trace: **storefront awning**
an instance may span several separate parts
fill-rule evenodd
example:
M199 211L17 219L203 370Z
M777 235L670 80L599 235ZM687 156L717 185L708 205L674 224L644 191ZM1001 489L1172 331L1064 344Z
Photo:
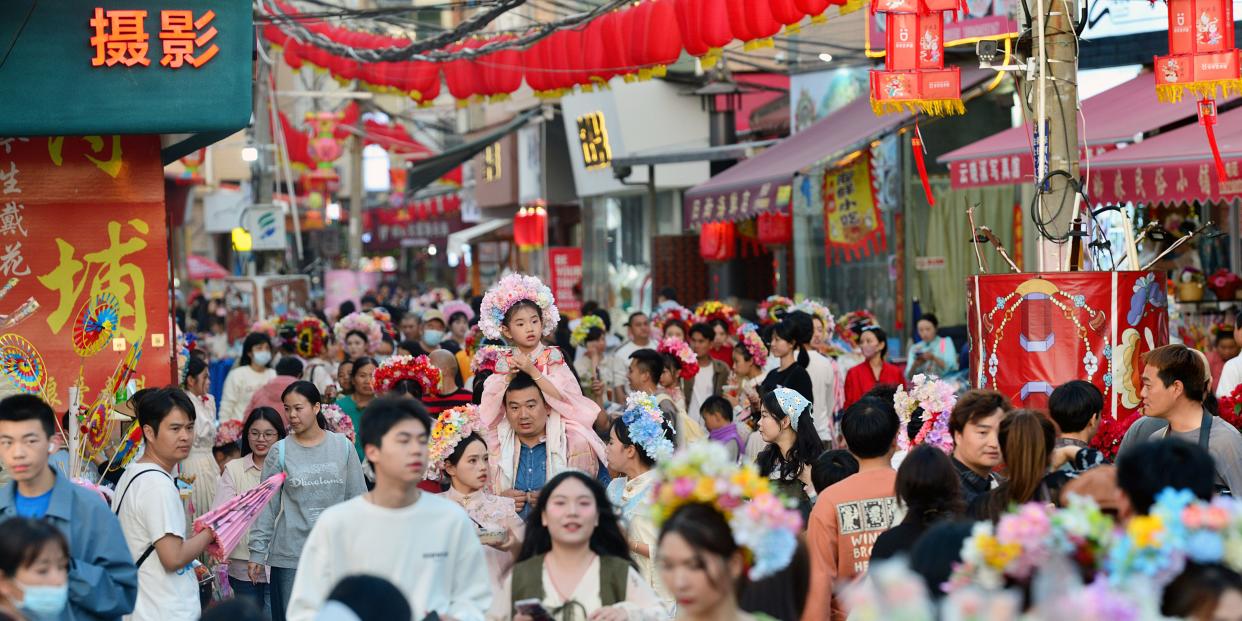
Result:
M1151 204L1176 204L1193 201L1216 201L1242 198L1242 177L1239 173L1239 163L1242 159L1242 107L1219 114L1215 132L1221 155L1225 162L1227 180L1219 179L1204 130L1198 123L1193 123L1126 148L1107 153L1092 162L1089 174L1089 195L1093 201L1102 204L1133 202Z
M536 107L523 112L513 119L492 131L478 137L473 141L454 147L432 157L412 163L407 172L406 196L411 197L424 187L432 183L481 152L504 136L516 131L541 112L540 108Z
M1083 101L1079 127L1079 144L1084 156L1088 148L1093 160L1116 148L1118 144L1135 142L1135 137L1196 116L1196 102L1189 98L1173 105L1157 101L1153 73L1144 73L1124 83ZM937 161L949 165L952 184L954 189L1014 184L1034 183L1033 124L1027 123L1021 126L1008 129L940 156Z
M468 245L470 241L501 229L511 224L512 220L507 218L502 218L483 222L449 235L446 250L449 254L461 254L463 247Z
M688 191L683 199L684 219L687 227L694 227L709 221L735 221L749 218L773 208L784 208L791 202L793 178L796 174L821 162L840 158L864 146L881 136L913 122L913 116L905 112L876 116L867 97L861 97L796 134L785 139L756 156L741 162ZM967 69L962 72L963 91L970 90L995 74L990 70Z

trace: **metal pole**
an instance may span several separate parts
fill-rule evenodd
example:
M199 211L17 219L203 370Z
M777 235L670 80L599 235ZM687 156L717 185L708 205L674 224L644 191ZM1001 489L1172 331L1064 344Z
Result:
M1046 124L1047 129L1043 138L1047 145L1048 155L1043 170L1044 175L1057 171L1065 171L1076 180L1079 176L1079 159L1077 77L1077 47L1073 19L1077 3L1073 0L1038 0L1039 57L1038 108L1036 119ZM1040 217L1052 234L1059 235L1071 232L1074 213L1079 207L1077 193L1064 175L1055 175L1048 180L1048 191L1040 194ZM1040 239L1040 266L1045 271L1067 270L1071 244ZM1041 147L1037 152L1038 163L1042 159L1044 151ZM1037 183L1036 192L1043 188Z
M363 173L363 155L362 122L360 117L356 128L358 133L351 137L350 158L350 212L348 248L349 252L349 269L358 270L361 263L362 247L362 232L361 228L364 196Z

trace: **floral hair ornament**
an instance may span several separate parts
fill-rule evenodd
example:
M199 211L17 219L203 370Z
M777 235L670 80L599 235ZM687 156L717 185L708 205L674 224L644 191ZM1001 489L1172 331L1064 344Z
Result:
M690 323L693 319L693 313L689 310L674 301L666 301L657 307L652 315L652 322L661 332L669 322L674 321L686 324Z
M507 349L506 347L493 345L482 345L475 353L471 361L471 373L476 375L483 371L496 372L499 360L504 356Z
M778 295L772 295L759 304L757 313L761 324L766 326L776 324L786 312L793 309L794 304L793 300L787 297Z
M430 433L428 476L433 479L439 479L443 474L444 464L462 440L469 436L481 427L477 406L471 404L452 408L441 413L433 425Z
M330 431L344 436L351 442L355 442L355 430L352 419L338 406L334 404L322 404L321 411L328 423Z
M657 462L664 461L673 455L675 448L665 433L666 424L663 413L654 397L642 391L629 394L622 417L630 440L641 448L648 457Z
M737 336L738 342L746 351L751 358L751 363L762 370L766 365L768 354L768 350L762 339L759 335L757 326L748 322L738 329Z
M1162 587L1180 574L1188 561L1203 564L1221 563L1236 571L1242 568L1242 505L1233 497L1216 497L1210 502L1200 500L1190 491L1167 488L1158 495L1148 515L1133 518L1126 525L1124 531L1108 552L1107 570L1114 583L1121 584L1133 579L1147 579Z
M501 328L507 312L515 305L523 301L533 302L540 308L544 336L552 334L560 320L560 315L555 303L551 290L536 277L519 274L510 274L491 287L483 298L478 326L488 339L503 339Z
M570 343L576 347L584 345L592 328L597 328L602 331L606 330L605 324L601 318L595 315L585 315L579 322L571 334Z
M712 300L704 302L695 308L693 322L696 323L704 323L713 321L719 319L724 321L729 325L734 325L738 319L738 315L735 309L729 305L719 301Z
M464 347L467 354L472 357L478 352L480 345L483 340L482 333L478 326L474 324L465 337L465 342Z
M373 353L378 350L383 338L383 328L380 322L371 314L362 312L354 312L339 320L334 327L334 334L338 343L344 344L349 333L357 331L366 336L367 340L368 352Z
M898 434L898 446L900 450L907 451L914 447L925 443L937 447L947 454L952 453L954 446L952 436L948 424L951 412L957 400L956 391L953 385L936 377L920 374L913 376L909 393L903 387L899 387L894 395L894 404L903 428ZM922 408L922 426L912 441L906 431L915 411Z
M242 421L238 420L231 420L223 422L219 425L214 446L218 448L230 445L236 445L240 440L244 425Z
M830 335L836 330L836 322L834 316L828 308L816 300L806 299L791 306L787 311L801 311L821 320L824 324L826 332Z
M453 300L442 305L440 309L446 318L451 321L452 316L457 313L462 313L466 318L467 322L472 322L475 318L475 313L470 304L460 300Z
M782 411L786 414L790 421L792 428L796 431L798 427L800 417L811 404L805 397L796 391L783 386L778 386L773 391Z
M377 306L368 313L380 324L382 335L391 338L395 338L396 334L396 330L392 321L391 314L385 308Z
M385 394L391 391L396 384L404 380L416 380L421 387L425 395L433 394L441 381L441 373L438 367L434 366L426 355L415 356L395 356L391 357L376 369L372 382L373 388L377 394Z
M323 354L326 350L329 333L327 326L322 320L312 316L301 320L295 327L296 340L295 345L296 353L304 358L314 358Z
M750 566L748 575L751 580L760 580L785 568L793 558L802 524L801 515L771 489L768 479L760 475L752 464L738 465L721 443L705 442L692 445L659 465L660 477L653 492L652 516L658 528L681 507L690 504L705 504L720 512L728 522L735 540L747 553Z
M669 337L660 341L657 351L664 354L669 354L675 357L680 363L680 379L688 380L694 378L698 373L700 369L697 357L686 341L676 337Z

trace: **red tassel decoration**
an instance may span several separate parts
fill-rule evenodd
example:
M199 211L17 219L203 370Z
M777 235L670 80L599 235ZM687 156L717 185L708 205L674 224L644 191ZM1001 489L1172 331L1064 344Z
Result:
M935 206L935 202L925 165L923 143L917 121L914 127L914 135L912 136L911 143L912 150L919 175L928 202L930 206Z
M1198 115L1199 123L1204 127L1214 160L1219 179L1224 182L1228 177L1223 160L1220 154L1214 130L1217 120L1216 101L1211 98L1198 101Z

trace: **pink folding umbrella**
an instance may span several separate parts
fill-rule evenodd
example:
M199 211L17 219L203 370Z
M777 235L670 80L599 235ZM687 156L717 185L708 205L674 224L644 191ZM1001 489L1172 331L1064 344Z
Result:
M187 278L190 280L202 280L220 278L225 278L231 275L229 271L219 264L204 257L192 254L187 257Z
M285 473L281 472L268 478L258 486L232 499L223 505L201 516L194 521L194 530L195 534L204 530L211 530L215 535L215 541L208 546L207 551L216 561L223 562L238 544L274 495L278 492L286 477Z

